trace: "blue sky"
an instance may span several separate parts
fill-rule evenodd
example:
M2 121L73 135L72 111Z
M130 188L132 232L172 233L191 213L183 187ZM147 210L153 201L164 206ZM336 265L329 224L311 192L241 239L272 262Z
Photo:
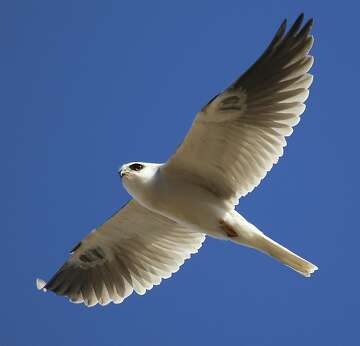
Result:
M277 1L126 1L16 1L1 2L0 8L1 142L2 167L1 171L2 259L0 345L52 346L73 345L237 345L251 346L286 345L354 345L359 343L358 329L360 304L359 253L360 234L356 217L358 210L359 142L359 82L358 7L355 2ZM116 171L122 163L135 160L161 162L166 160L183 138L197 110L244 71L261 53L284 18L294 20L301 11L315 19L314 81L303 119L290 139L285 156L255 191L239 203L239 210L251 221L278 241L319 265L320 271L309 281L265 256L232 244L208 239L202 249L174 276L143 296L132 295L123 304L92 308L70 304L66 299L37 291L33 280L39 276L47 278L62 264L71 248L91 229L102 222L129 198L119 181Z

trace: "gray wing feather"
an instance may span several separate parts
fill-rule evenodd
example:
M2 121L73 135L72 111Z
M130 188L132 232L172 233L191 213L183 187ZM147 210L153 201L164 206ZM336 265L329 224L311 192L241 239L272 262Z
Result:
M283 148L286 144L285 137L291 134L305 108L304 103L309 94L308 90L313 79L308 72L313 63L313 57L308 54L313 44L313 38L310 34L313 23L312 18L302 27L303 17L302 13L286 34L286 20L281 25L267 49L251 67L225 91L214 98L199 112L183 143L162 169L186 175L200 185L233 204L237 203L238 199L254 189L283 154Z
M131 201L104 224L81 241L72 251L72 255L46 284L42 279L37 281L38 288L47 291L52 291L58 295L67 296L73 303L83 303L89 307L97 304L106 305L111 302L120 303L134 291L139 294L143 294L154 286L160 284L161 280L169 277L193 254L197 252L205 238L203 234L186 229L166 218L152 212L141 206L136 201Z

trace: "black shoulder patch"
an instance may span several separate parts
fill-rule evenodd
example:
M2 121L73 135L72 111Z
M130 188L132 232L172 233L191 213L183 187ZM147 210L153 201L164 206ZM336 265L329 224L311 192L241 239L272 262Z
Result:
M72 254L78 249L79 249L82 244L81 241L71 250L70 249L70 254Z
M221 93L217 94L202 108L202 111L206 111L206 109L220 94Z

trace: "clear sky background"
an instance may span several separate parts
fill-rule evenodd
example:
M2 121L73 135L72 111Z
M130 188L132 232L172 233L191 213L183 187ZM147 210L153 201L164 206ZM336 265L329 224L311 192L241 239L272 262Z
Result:
M134 345L235 345L248 346L359 345L359 311L360 305L358 200L359 184L359 9L355 1L74 1L1 1L0 7L1 169L1 283L0 346L83 345L123 346ZM285 17L293 22L301 11L315 19L314 80L305 114L290 140L284 157L255 191L239 203L238 211L278 241L317 264L321 268L312 279L305 279L271 259L251 250L224 242L208 239L199 253L184 265L174 276L143 296L134 294L122 304L91 308L71 304L64 298L36 291L34 280L38 276L48 279L68 256L68 251L90 230L101 223L129 198L119 181L117 170L122 163L136 160L158 162L165 161L182 140L196 113L209 99L240 75L262 52Z

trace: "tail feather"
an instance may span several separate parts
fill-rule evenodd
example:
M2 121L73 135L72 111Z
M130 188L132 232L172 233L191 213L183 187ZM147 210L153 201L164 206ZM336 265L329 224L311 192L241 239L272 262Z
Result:
M297 272L306 277L310 277L318 268L317 266L308 261L294 253L289 250L283 246L263 234L256 240L256 248L263 252L264 252Z
M231 241L243 245L256 249L274 258L302 275L309 278L318 268L317 266L304 259L268 237L255 226L249 222L247 220L234 210L221 224L224 230L224 224L225 226L225 232ZM230 228L231 232L228 231Z

